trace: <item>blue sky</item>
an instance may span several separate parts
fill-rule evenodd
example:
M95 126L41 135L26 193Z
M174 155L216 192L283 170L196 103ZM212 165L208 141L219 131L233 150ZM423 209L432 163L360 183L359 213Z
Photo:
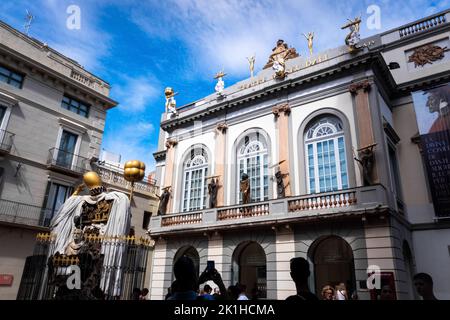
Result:
M0 19L22 31L26 9L36 15L29 34L77 61L87 69L110 83L112 87L111 96L121 104L108 112L102 148L121 154L123 161L136 158L145 161L149 170L154 167L153 153L157 147L160 117L164 109L164 87L171 86L178 92L177 101L178 106L197 100L213 92L214 88L214 74L223 68L228 75L225 80L227 86L249 76L246 57L256 53L256 71L260 70L278 39L283 39L303 55L307 55L307 42L301 34L315 31L315 52L342 45L347 31L339 29L347 19L362 15L364 23L368 18L367 8L371 5L377 5L381 10L381 29L368 29L366 23L362 24L361 33L363 37L390 29L450 7L450 0L432 1L423 0L407 1L383 0L377 1L281 0L275 1L257 0L166 0L162 1L108 0L87 0L77 1L55 0L1 0L0 5ZM67 7L73 3L81 8L81 30L66 29Z

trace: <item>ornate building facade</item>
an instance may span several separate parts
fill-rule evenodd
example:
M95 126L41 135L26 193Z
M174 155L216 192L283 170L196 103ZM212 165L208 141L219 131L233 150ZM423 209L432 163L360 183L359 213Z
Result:
M53 216L82 180L83 173L92 169L90 160L98 158L104 129L107 111L118 104L109 97L110 87L108 83L90 73L75 61L50 48L45 44L24 34L0 21L0 277L2 281L0 288L0 299L16 299L21 282L24 268L28 257L32 256L37 234L49 231L48 227Z
M151 299L163 299L173 280L172 268L175 261L183 255L192 257L200 273L212 259L227 286L238 282L246 285L248 294L257 289L268 299L284 299L296 291L289 272L289 259L304 256L311 264L310 289L318 294L324 285L344 283L363 300L373 298L373 292L367 288L368 268L373 265L380 269L382 282L393 287L397 299L415 299L412 277L415 272L428 272L434 277L437 298L450 299L449 249L450 231L445 206L448 184L441 181L439 199L433 192L437 182L432 180L421 125L433 111L422 116L420 112L431 103L425 99L431 90L441 90L437 104L444 115L450 96L446 94L450 75L450 22L450 12L446 11L363 40L356 39L344 46L304 58L282 41L277 44L266 67L256 75L191 104L178 108L176 114L162 114L159 151L154 154L157 163L156 179L170 194L160 215L152 217L149 231L155 243L151 280ZM248 196L243 197L242 176L248 177ZM447 140L442 139L444 152L439 159L448 161L445 151ZM444 167L441 179L449 179ZM443 119L443 132L449 129ZM210 187L213 178L218 187Z

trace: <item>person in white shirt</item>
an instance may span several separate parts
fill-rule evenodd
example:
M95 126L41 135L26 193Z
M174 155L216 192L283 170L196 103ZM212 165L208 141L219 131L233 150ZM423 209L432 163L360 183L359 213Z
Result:
M237 300L249 300L245 293L246 291L246 286L244 285L238 285L239 291L240 292Z

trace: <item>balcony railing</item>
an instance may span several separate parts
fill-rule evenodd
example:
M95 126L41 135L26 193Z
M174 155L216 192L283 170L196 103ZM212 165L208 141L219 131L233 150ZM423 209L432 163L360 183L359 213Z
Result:
M42 209L42 207L22 203L3 199L0 199L0 221L10 223L27 225L31 226L35 226L48 227L50 220L44 218L47 210Z
M129 190L131 187L131 183L124 178L123 173L106 167L98 166L97 165L96 170L103 182L111 185L115 185ZM155 181L151 180L146 180L134 183L134 192L138 192L150 194L154 195L158 193L158 188Z
M446 13L443 13L429 18L423 19L413 24L408 25L403 27L399 29L399 33L400 37L401 38L415 34L434 28L439 25L443 24L447 22Z
M4 130L0 130L0 152L10 153L13 143L13 141L15 134L12 133Z
M56 148L49 149L49 156L47 162L48 167L56 170L61 171L74 173L79 175L83 174L86 170L86 166L88 162L88 159L70 152Z
M151 217L150 230L150 235L158 235L170 232L174 232L188 229L192 231L206 229L225 228L232 228L242 224L277 223L284 221L286 222L306 217L312 218L343 213L353 212L357 213L375 211L381 208L391 208L395 211L396 207L383 185L366 186L331 192L290 197L242 205L242 204L186 213L180 213Z

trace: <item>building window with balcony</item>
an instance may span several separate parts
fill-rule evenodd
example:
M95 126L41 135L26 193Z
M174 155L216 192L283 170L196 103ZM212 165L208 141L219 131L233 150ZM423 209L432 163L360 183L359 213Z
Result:
M240 142L238 146L237 154L238 174L237 181L239 181L245 172L249 177L250 183L250 197L252 202L268 200L269 190L268 161L268 152L267 143L264 137L259 132L255 132L245 136ZM239 196L239 202L242 203L242 195L240 191L240 187L238 182L237 187L237 193Z
M61 137L59 148L57 154L57 160L56 158L57 165L64 167L71 168L74 161L75 152L78 138L78 135L63 129Z
M182 211L188 211L206 209L207 185L206 179L208 172L208 157L206 151L202 148L195 148L197 149L192 149L187 159L184 164L184 171L183 178L184 176L183 190Z
M308 192L315 193L332 191L349 188L347 163L345 145L345 138L342 123L337 117L331 116L326 116L315 121L306 129L305 138L305 145L306 165Z
M47 187L46 202L44 205L45 210L44 211L43 226L49 226L52 218L53 218L65 202L70 196L73 192L73 188L59 183L49 182Z
M76 99L69 97L65 95L62 100L61 106L65 109L73 112L87 118L89 114L89 112L90 106L87 104Z
M21 89L22 87L24 76L9 69L5 67L1 66L0 67L0 81L8 84L17 88Z

